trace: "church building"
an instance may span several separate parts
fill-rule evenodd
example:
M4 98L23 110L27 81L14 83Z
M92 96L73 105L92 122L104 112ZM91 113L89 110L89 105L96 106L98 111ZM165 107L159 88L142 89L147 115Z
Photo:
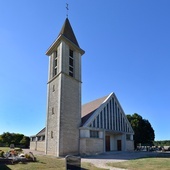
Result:
M134 132L115 94L113 93L83 105L81 105L81 86L82 82L81 77L81 56L85 53L83 49L81 49L74 33L68 18L67 17L57 38L47 50L46 54L49 58L48 82L47 85L47 108L46 127L34 136L31 136L30 149L34 150L43 151L48 155L63 156L70 154L76 155L79 154L90 154L101 153L111 151L126 151L134 149L134 143L133 138Z

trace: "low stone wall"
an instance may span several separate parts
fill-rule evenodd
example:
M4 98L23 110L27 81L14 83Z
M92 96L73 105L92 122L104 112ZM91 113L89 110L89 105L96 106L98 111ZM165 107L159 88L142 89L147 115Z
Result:
M126 140L126 151L133 151L134 149L134 141L132 140Z
M45 149L45 141L34 141L30 142L30 149L32 150L43 151L44 153Z
M103 145L103 139L97 138L81 138L80 141L80 154L89 154L100 153L104 152Z
M36 150L36 143L37 142L33 141L31 142L30 143L30 149L32 150Z
M45 141L37 141L37 151L43 151L44 153L45 149Z

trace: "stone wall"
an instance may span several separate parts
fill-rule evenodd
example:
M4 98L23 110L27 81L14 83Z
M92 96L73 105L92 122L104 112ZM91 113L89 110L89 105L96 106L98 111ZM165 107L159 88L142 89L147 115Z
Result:
M104 147L103 149L104 144L103 143L103 139L97 138L81 138L80 141L80 154L89 154L100 153L104 152Z
M45 152L45 141L38 141L37 144L37 151L41 151Z
M36 150L36 141L30 141L30 149L32 150Z
M126 151L133 151L134 149L134 141L132 140L126 140Z
M31 141L30 144L30 150L35 150L44 152L45 150L45 141Z

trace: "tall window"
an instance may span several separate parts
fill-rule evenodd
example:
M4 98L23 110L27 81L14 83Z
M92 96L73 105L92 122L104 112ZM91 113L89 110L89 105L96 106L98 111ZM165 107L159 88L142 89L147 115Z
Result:
M57 75L57 65L58 67L57 62L58 55L56 50L54 58L54 76Z
M74 75L74 59L73 52L70 48L69 53L69 74L72 78Z
M104 116L103 114L104 118L104 129L106 129L106 108L104 106Z

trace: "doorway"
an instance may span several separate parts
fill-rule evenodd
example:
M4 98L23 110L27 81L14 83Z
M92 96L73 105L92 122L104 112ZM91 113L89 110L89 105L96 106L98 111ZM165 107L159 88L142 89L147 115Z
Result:
M123 150L120 148L122 148L121 144L121 140L117 140L117 150L119 151Z
M105 145L106 147L105 148L106 152L110 151L110 136L106 136L105 139Z

